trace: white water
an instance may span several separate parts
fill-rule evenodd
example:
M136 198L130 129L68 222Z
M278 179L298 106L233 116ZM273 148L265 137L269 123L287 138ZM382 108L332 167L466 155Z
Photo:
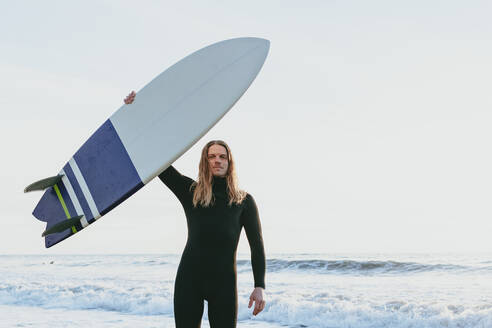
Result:
M492 328L492 255L455 255L321 254L287 255L269 255L266 278L268 302L264 311L254 318L246 305L253 286L251 267L247 257L238 257L238 282L239 300L238 327L328 327L339 328L428 327L467 328L471 327ZM89 325L109 327L174 327L172 296L175 274L180 257L176 255L94 255L16 256L0 256L0 327L85 327ZM208 327L206 307L202 327Z

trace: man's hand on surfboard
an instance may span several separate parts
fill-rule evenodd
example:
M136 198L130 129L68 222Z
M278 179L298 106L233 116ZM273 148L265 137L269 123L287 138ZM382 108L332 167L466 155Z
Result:
M135 98L136 94L136 93L137 92L133 91L124 99L124 103L127 104L132 104Z
M255 304L253 314L255 316L262 311L265 307L266 302L263 288L259 287L255 287L255 288L251 294L249 303L248 308L252 308L251 307L254 301Z

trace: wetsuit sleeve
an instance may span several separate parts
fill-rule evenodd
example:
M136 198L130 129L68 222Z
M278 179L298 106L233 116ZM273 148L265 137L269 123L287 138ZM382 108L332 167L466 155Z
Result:
M243 226L244 226L251 251L251 260L255 284L255 287L260 287L265 288L265 280L266 262L260 221L256 204L252 196L248 194L245 200L246 204L241 217Z
M160 179L177 197L182 204L186 198L190 193L190 188L194 180L190 178L180 174L173 166L170 166L158 176Z

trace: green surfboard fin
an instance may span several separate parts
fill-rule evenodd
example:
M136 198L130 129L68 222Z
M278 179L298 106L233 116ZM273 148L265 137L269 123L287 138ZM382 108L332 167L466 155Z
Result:
M50 228L46 230L42 233L42 237L44 237L50 234L61 232L75 225L80 222L80 220L83 216L84 215L79 215L81 216L74 217L60 222Z
M63 175L56 175L58 176L49 177L38 181L31 184L24 189L25 194L26 193L32 191L39 190L43 190L49 187L53 186L57 183L62 179Z

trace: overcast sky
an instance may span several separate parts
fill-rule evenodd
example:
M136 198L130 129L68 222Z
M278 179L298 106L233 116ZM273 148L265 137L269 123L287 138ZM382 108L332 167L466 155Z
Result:
M138 90L172 64L202 47L226 39L245 36L263 37L271 41L270 53L259 76L233 109L204 137L175 163L177 170L196 179L200 150L209 139L227 140L237 161L240 186L255 196L260 212L267 253L391 252L492 251L492 151L492 91L492 2L488 1L250 1L241 2L223 1L2 1L0 45L0 138L2 153L0 220L0 254L25 253L180 253L186 241L185 215L176 197L157 179L87 229L46 251L41 234L46 225L30 215L42 193L23 194L24 187L34 181L56 174L88 137L121 105L124 97L132 90ZM250 252L243 232L239 251Z

